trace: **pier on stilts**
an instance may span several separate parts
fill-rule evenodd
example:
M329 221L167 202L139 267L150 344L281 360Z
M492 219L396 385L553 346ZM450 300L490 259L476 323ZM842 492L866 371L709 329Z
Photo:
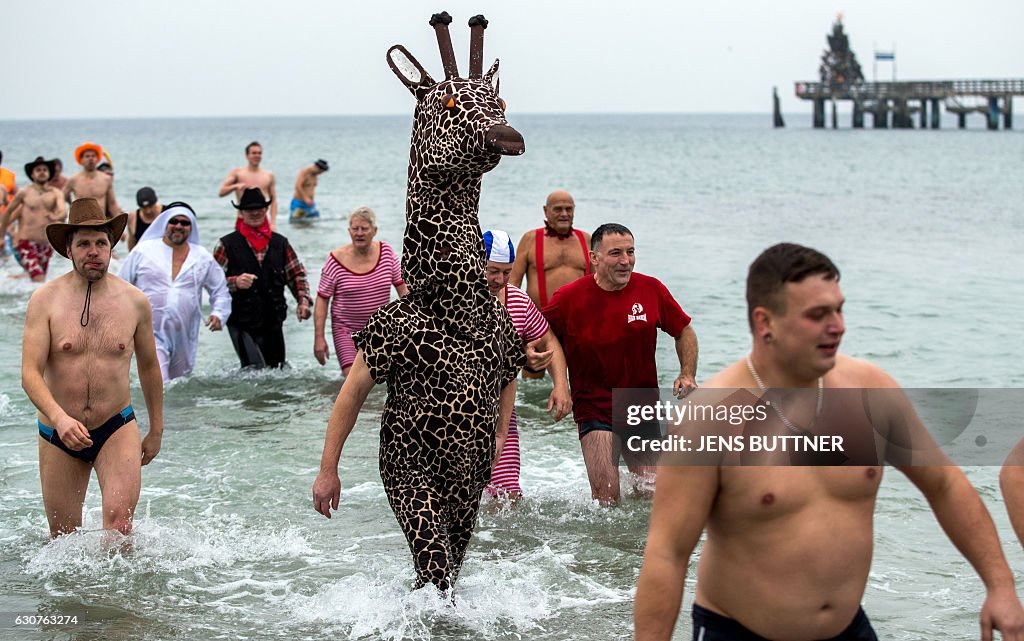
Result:
M825 128L827 107L831 102L831 127L838 128L837 101L852 100L852 128L864 128L865 114L871 114L873 128L914 128L915 115L921 129L940 129L942 106L948 112L957 114L959 128L966 128L967 114L976 112L983 115L988 129L998 130L1001 119L1003 128L1008 130L1013 128L1013 97L1024 95L1024 79L995 79L987 80L908 81L892 82L864 82L839 85L816 82L796 82L796 97L813 101L813 124L815 128Z
M813 102L813 127L826 129L827 107L831 104L831 128L838 129L838 103L843 100L852 102L852 128L864 128L866 114L870 114L873 127L879 129L914 129L916 119L920 129L940 129L942 108L957 115L959 128L966 129L968 113L981 113L989 130L999 130L1001 119L1003 129L1010 130L1013 126L1013 97L1024 95L1024 79L937 80L933 81L895 81L895 67L891 82L866 81L843 27L841 14L827 37L829 48L824 51L819 69L820 81L795 82L795 93L798 98ZM777 97L773 90L773 104L776 128L782 126ZM875 51L876 60L894 60L894 52L883 53Z

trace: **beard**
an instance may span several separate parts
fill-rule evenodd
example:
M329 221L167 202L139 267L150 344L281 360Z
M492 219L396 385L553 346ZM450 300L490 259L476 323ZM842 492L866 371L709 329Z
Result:
M180 233L172 233L165 236L167 242L174 246L181 246L185 244L188 240L190 234Z
M102 279L107 273L109 266L109 258L108 262L100 268L87 268L84 266L85 260L81 266L75 261L73 261L74 270L86 280L89 282L96 282Z

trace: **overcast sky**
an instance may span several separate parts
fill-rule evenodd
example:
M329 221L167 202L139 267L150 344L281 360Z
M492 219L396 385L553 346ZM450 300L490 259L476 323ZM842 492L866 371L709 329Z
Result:
M0 119L258 115L409 114L410 98L383 58L389 45L403 43L436 78L443 76L433 31L426 23L432 11L448 10L453 16L452 34L462 74L468 65L468 17L481 12L490 20L485 43L485 67L500 56L502 94L513 113L642 112L770 112L771 86L778 86L785 112L810 111L809 105L793 98L793 82L815 79L827 32L839 10L866 76L871 79L873 50L896 47L898 79L1024 78L1024 1L1012 0L847 0L840 5L820 0L635 0L631 2L595 0L436 1L252 0L105 0L101 2L3 0L0 52L4 61L0 92ZM879 80L892 78L890 63L879 63Z

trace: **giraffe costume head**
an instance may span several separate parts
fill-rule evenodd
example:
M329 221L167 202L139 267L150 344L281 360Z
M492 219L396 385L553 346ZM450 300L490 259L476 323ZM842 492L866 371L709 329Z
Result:
M419 297L440 318L460 331L477 337L495 332L495 323L486 310L490 308L484 272L485 265L481 231L478 222L478 206L482 174L496 167L502 155L521 155L526 148L522 137L504 118L505 103L498 94L498 60L483 74L483 34L488 22L482 15L469 20L471 31L469 77L460 77L448 28L452 20L446 12L430 17L438 41L446 78L438 83L401 44L387 51L387 63L416 99L408 175L407 221L402 260L403 277L413 295Z

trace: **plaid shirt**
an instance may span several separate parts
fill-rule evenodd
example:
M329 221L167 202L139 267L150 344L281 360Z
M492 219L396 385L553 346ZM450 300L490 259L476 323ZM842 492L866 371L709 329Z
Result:
M313 301L310 295L310 290L305 269L289 242L285 243L285 264L284 271L287 285L298 302L305 300L312 306ZM226 250L222 242L219 240L213 252L213 257L226 273L228 260ZM236 284L237 276L228 276L227 281L228 291L232 293L238 291ZM262 251L256 251L249 245L261 265L270 245Z

